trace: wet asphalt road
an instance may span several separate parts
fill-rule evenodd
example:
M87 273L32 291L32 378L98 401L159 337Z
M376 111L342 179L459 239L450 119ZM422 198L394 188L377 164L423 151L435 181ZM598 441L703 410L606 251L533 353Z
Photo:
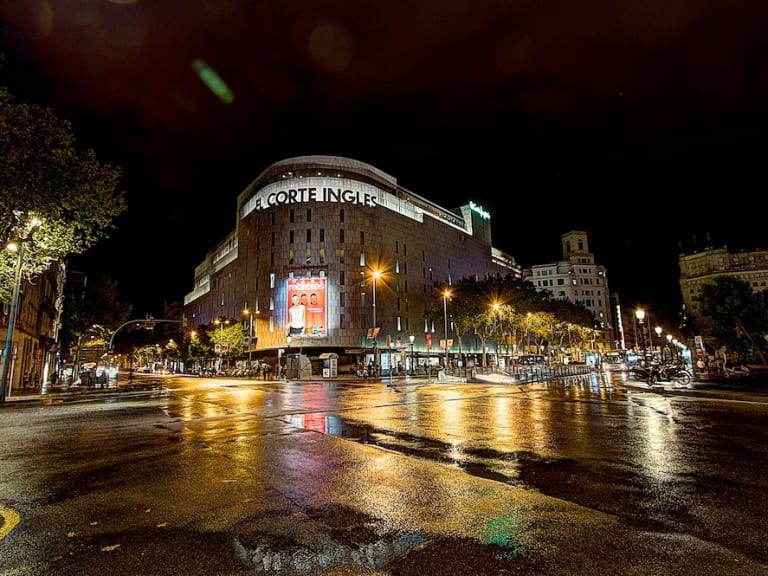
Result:
M0 573L4 575L137 574L165 575L318 574L456 575L460 574L768 575L766 512L768 508L767 396L761 390L648 390L646 386L595 376L523 385L368 381L268 382L174 377L149 380L144 391L45 398L50 402L0 406Z

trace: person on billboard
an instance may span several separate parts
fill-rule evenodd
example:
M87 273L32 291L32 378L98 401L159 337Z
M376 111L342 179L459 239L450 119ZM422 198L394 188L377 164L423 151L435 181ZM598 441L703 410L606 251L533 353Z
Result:
M323 304L319 302L317 293L313 293L310 294L308 306L307 305L308 317L309 333L316 335L322 335L324 332L324 325L325 321L324 316L324 309Z
M306 307L300 303L298 294L292 294L292 304L289 310L289 328L288 335L300 335L304 333L306 311Z

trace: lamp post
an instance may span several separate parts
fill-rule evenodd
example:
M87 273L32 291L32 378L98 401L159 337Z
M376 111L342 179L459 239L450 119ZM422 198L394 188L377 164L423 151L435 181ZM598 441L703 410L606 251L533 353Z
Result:
M659 348L661 351L661 342L662 328L659 326L655 326L654 330L657 336L657 340L659 341Z
M674 346L672 343L673 338L672 334L667 333L666 338L672 355L672 359L676 361L676 355L675 351Z
M243 311L243 313L248 315L249 319L248 340L248 370L252 369L251 368L252 362L252 342L254 334L253 333L253 313L246 307Z
M642 309L637 309L635 312L635 316L638 324L640 328L640 337L642 341L643 348L644 350L646 345L645 342L645 338L643 325L645 316L645 311ZM637 341L637 330L636 332L636 343Z
M223 332L224 324L228 324L230 321L220 317L214 321L219 327L219 371L223 370L222 369L223 361L224 339Z
M376 301L377 281L381 274L380 270L374 270L372 274L372 304L373 326L373 334L374 338L373 345L374 366L379 364L377 357L377 320Z
M448 368L448 329L447 306L447 300L451 293L447 288L443 293L444 315L444 328L445 350L445 364L444 369L447 370Z
M41 225L41 221L36 218L32 218L29 223L27 235L7 245L8 250L16 251L17 255L13 290L8 319L6 342L3 354L3 361L2 374L0 380L0 403L4 403L6 399L6 394L11 358L12 340L18 311L23 273L24 243L32 240L33 235L37 228Z
M409 336L410 346L410 367L411 375L415 374L414 367L414 351L413 347L415 338L414 334Z
M286 363L284 372L286 380L287 380L288 355L290 354L290 348L292 340L292 336L288 335L286 338L287 343L287 347L288 349L286 355Z

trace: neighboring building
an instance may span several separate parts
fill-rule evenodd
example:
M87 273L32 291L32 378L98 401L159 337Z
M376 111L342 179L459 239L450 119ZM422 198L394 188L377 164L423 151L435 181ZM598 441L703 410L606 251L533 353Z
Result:
M596 264L594 256L589 249L587 232L581 231L571 231L561 236L562 260L533 266L523 270L523 277L535 286L538 291L548 291L555 299L563 299L583 305L592 312L597 322L595 328L601 331L603 343L611 347L614 340L610 295L606 268Z
M746 252L730 253L726 247L720 248L708 248L701 252L679 255L679 267L680 271L679 282L684 309L695 316L700 314L700 294L702 285L710 282L716 277L722 275L729 275L737 277L749 283L755 291L764 291L768 286L768 250L758 250Z
M22 280L16 321L11 341L11 350L9 370L6 385L6 394L11 395L21 387L39 387L49 379L56 369L58 331L60 326L63 301L63 290L65 269L63 264L57 264L35 278L33 282ZM4 350L7 339L10 308L10 303L3 303L0 318L0 359Z
M439 355L445 332L443 315L430 321L427 314L435 283L453 283L467 276L482 279L497 275L522 275L513 258L492 247L490 214L472 202L455 209L444 208L399 186L395 178L367 164L343 157L309 156L287 159L267 167L237 198L236 228L195 268L194 289L184 300L185 321L190 329L211 324L220 318L239 320L247 328L252 320L255 339L250 352L273 352L288 347L289 314L296 325L290 346L314 354L329 352L351 356L360 355L372 344L368 329L379 326L378 345L383 348L392 341L391 352L426 351L433 333L432 352ZM448 339L453 341L450 353L459 353L459 344L448 326ZM462 351L480 350L481 344L462 341ZM307 295L290 314L293 295ZM242 315L245 308L251 312L247 319Z

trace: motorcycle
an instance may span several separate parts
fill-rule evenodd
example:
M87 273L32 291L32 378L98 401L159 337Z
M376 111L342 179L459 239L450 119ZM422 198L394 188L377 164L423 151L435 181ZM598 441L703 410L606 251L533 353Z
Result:
M677 363L667 363L665 364L653 364L648 371L647 382L650 385L662 381L672 382L676 384L689 384L692 380L692 374L685 365Z

